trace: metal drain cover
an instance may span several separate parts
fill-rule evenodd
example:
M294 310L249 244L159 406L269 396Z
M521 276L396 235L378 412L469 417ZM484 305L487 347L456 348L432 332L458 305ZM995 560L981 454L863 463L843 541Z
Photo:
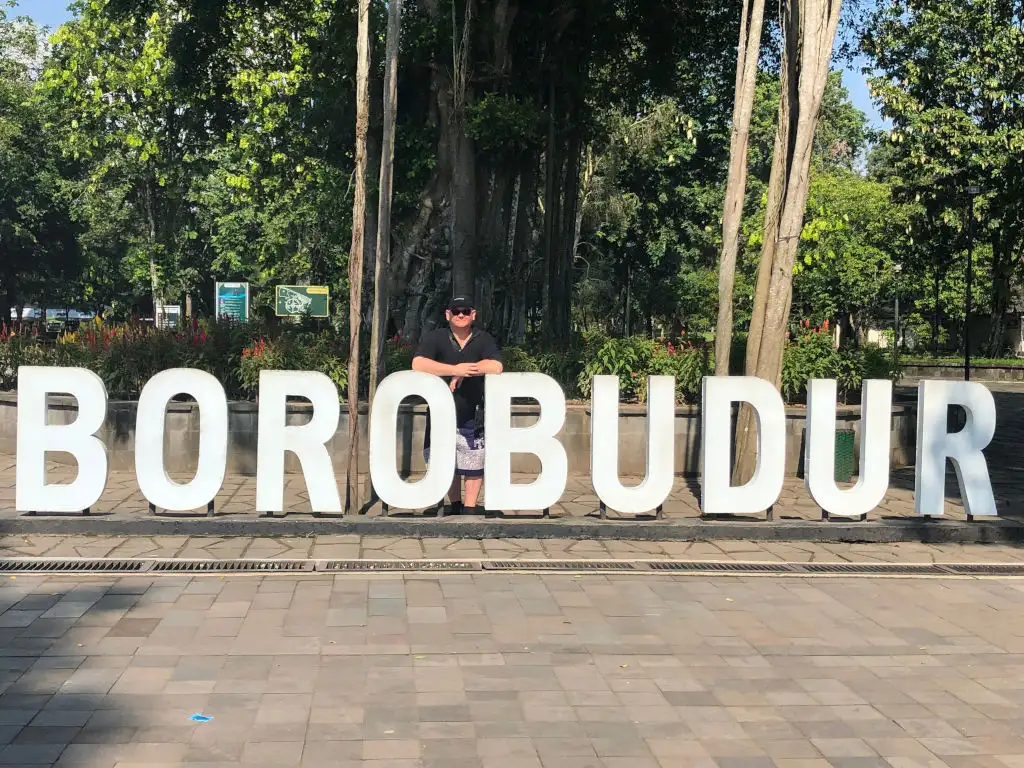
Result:
M217 560L211 559L77 558L14 557L0 559L0 573L68 573L127 574L277 573L468 572L531 572L656 573L712 577L716 575L813 576L840 575L982 577L987 576L1024 577L1024 563L951 563L945 564L820 562L814 563L778 562L637 560L450 560L435 559L413 560L373 560L235 559Z
M967 564L958 564L945 564L941 567L947 571L961 575L1003 575L1010 576L1015 575L1024 576L1024 564L1006 563L987 564L983 563Z
M42 558L6 558L0 560L0 572L140 572L148 570L150 563L143 560L124 560L80 558L54 559Z
M273 559L257 560L165 560L154 562L151 571L157 572L193 573L212 572L296 572L313 571L314 561L297 560L277 560Z
M802 563L797 565L796 569L803 572L819 574L863 574L868 575L877 574L900 575L950 575L944 567L931 564L864 563L840 563Z
M317 564L316 571L323 571L369 572L378 571L476 571L480 569L479 563L470 561L418 560L411 561L398 560L333 560Z
M562 561L554 560L496 560L483 562L483 570L557 570L590 571L633 571L638 570L635 563L630 561L607 561L585 560Z
M695 572L730 572L753 573L791 573L795 572L791 565L784 563L725 562L675 561L649 561L645 564L652 570L658 571Z

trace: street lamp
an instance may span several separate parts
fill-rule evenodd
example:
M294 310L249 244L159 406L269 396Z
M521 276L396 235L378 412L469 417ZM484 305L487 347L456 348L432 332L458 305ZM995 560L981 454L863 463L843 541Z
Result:
M898 358L899 324L900 324L899 305L899 288L898 279L902 269L902 264L896 263L892 268L894 275L894 325L893 348L893 357L894 363Z
M964 381L970 381L970 335L969 331L972 306L973 258L973 240L974 206L975 199L982 191L980 185L969 185L966 189L969 198L968 217L968 240L966 270L966 291L964 336Z

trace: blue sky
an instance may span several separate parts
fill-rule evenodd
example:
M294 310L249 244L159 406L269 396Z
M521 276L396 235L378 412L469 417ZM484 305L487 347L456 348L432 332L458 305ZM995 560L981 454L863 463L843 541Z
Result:
M27 15L34 19L36 23L54 28L70 18L70 13L66 10L67 0L19 0L14 10L14 15ZM865 80L858 70L863 62L857 61L854 68L849 68L844 71L844 83L848 89L853 103L867 115L871 123L876 127L882 127L883 123L879 113L870 100Z

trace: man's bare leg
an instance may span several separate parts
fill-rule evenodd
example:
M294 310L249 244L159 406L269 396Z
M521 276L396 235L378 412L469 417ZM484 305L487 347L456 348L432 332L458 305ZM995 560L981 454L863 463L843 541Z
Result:
M452 511L456 513L461 512L462 500L461 476L456 473L449 488L448 497L452 507Z
M465 507L476 507L479 497L483 482L483 477L479 476L468 477L468 475L465 480Z

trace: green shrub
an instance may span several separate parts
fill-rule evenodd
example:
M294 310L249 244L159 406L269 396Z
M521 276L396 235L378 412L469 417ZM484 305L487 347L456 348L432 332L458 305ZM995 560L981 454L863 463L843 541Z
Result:
M348 381L347 362L340 350L337 340L323 333L302 333L294 335L284 335L272 341L261 337L240 352L239 375L242 390L253 397L258 391L260 372L264 370L305 370L322 372L331 379L341 394L346 390Z
M826 323L822 329L802 327L796 338L785 346L781 379L782 394L787 402L805 402L807 383L812 379L835 379L837 383L837 396L840 402L846 403L858 401L864 379L898 379L900 371L899 363L894 361L891 352L872 345L836 349Z
M179 332L165 331L134 324L107 327L98 322L62 336L52 346L29 334L0 330L0 389L14 389L19 365L60 365L86 367L101 376L112 399L136 399L145 383L160 371L179 366L208 371L223 383L229 398L251 398L256 394L261 370L311 370L326 373L342 395L348 387L346 342L333 332L291 329L274 335L258 324L195 324ZM652 340L645 337L610 338L602 334L577 335L571 350L549 349L539 351L517 346L504 347L502 354L507 372L540 372L557 380L570 398L590 398L593 375L618 376L622 401L646 402L649 375L674 375L677 402L699 403L702 378L713 371L713 355L707 343L692 345L685 340ZM814 378L836 378L841 400L857 399L864 378L897 378L900 370L887 351L873 346L835 349L827 328L819 330L802 325L795 339L785 347L781 383L786 402L805 401L807 381ZM412 348L396 336L385 343L385 372L390 373L411 368ZM368 377L367 366L361 366L361 377ZM733 352L743 347L737 337Z
M385 342L384 349L385 371L390 374L397 371L410 370L414 351L411 345L397 335Z
M4 325L0 327L0 390L11 390L16 388L18 368L23 365L53 365L53 352L52 348L41 343L37 337L24 332L12 330Z
M620 384L620 397L624 400L647 401L648 375L670 375L676 377L676 397L678 401L693 403L699 401L702 377L709 373L709 357L707 348L690 346L684 342L678 347L672 342L655 341L644 337L633 337L625 339L607 339L597 350L594 356L586 360L577 379L578 386L584 397L590 397L592 378L598 375L618 375Z

